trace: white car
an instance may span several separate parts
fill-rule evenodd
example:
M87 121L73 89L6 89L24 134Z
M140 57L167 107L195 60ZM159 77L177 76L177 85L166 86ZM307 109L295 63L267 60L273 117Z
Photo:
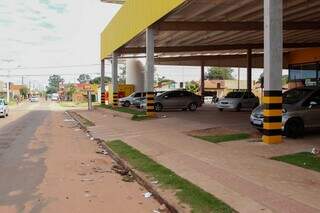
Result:
M9 112L8 105L4 99L0 99L0 117L5 117L9 115Z
M216 105L219 110L222 111L225 109L231 109L239 111L243 108L253 109L259 106L259 98L255 96L252 92L240 91L234 91L236 92L231 92L227 94L228 95L223 98L222 98L218 101Z
M30 102L38 102L39 101L38 97L34 96L33 95L30 99Z

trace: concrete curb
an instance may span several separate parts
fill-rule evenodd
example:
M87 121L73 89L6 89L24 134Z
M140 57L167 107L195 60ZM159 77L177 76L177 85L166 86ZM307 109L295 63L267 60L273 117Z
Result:
M74 116L72 116L73 113L77 114L76 112L72 111L66 111L65 113L77 122L82 130L86 133L88 137L93 138L93 142L94 141L105 150L106 150L111 158L121 166L131 172L132 175L138 183L144 187L147 190L152 193L152 195L160 204L164 204L170 213L178 213L178 208L163 197L160 192L158 192L150 182L139 172L133 169L126 161L122 159L107 146L106 142L102 139L98 138L94 138L94 137L84 124L78 119Z

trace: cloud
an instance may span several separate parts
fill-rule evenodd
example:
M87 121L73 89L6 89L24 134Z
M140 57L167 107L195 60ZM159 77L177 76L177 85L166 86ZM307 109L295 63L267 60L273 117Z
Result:
M52 24L46 21L42 21L37 25L39 26L46 29L50 29L50 30L55 28L56 27Z
M62 14L66 11L67 5L62 3L53 3L49 0L39 0L39 4L40 3L44 5L49 9L55 11L57 13Z

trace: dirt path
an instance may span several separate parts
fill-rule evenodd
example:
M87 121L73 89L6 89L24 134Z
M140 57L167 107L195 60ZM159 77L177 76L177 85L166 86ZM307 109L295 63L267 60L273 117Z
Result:
M91 142L85 134L76 127L74 123L69 120L63 112L50 112L37 130L27 146L27 150L47 150L35 155L29 155L27 151L23 156L23 161L28 162L44 162L44 166L38 169L44 170L40 183L27 193L18 189L7 192L7 197L11 197L11 203L2 203L0 197L0 212L54 212L67 213L74 212L79 213L83 212L87 213L104 212L134 212L132 213L152 212L160 206L153 198L144 198L145 189L135 182L126 182L122 181L122 177L111 170L113 163L112 159L108 156L95 153L97 145ZM24 193L24 201L18 205L14 202L15 198L19 196ZM27 177L32 178L31 174ZM36 172L31 170L30 173Z

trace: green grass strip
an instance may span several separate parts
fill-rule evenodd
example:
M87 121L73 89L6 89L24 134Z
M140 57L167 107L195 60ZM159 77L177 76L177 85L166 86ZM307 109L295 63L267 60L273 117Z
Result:
M239 134L234 134L218 135L200 136L195 136L193 137L197 138L213 143L217 143L230 141L241 140L250 138L250 134L244 133L237 133Z
M132 108L126 107L119 107L114 109L111 105L105 105L101 104L103 105L99 105L99 107L108 109L116 111L130 114L140 116L138 115L142 116L147 114L146 113L145 111L140 111Z
M209 212L217 212L222 213L231 212L235 212L232 208L204 190L181 177L177 175L173 172L167 168L157 163L153 160L148 157L120 140L114 140L106 143L110 148L122 158L129 162L133 167L142 172L153 177L158 180L162 187L173 189L177 191L176 195L180 201L188 205L192 208L192 212L198 213Z
M319 172L320 172L320 158L315 155L311 153L306 152L302 152L300 153L292 154L288 155L273 157L271 159L280 161L284 162L301 167Z

